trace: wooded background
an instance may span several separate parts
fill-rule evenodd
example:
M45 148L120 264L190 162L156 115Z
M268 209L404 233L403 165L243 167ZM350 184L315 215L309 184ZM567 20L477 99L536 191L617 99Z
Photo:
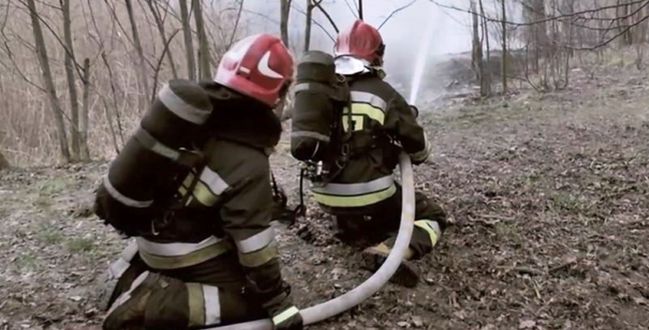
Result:
M210 79L221 56L234 42L249 33L250 21L243 20L244 0L0 0L0 169L11 163L21 166L104 159L119 151L162 83L173 78ZM513 89L510 80L524 81L527 86L543 92L569 87L572 63L584 54L602 55L606 51L635 50L637 68L643 70L649 12L649 0L479 0L445 1L427 0L442 11L466 13L466 30L474 33L470 43L475 80L483 97L505 95ZM276 25L277 31L298 56L312 44L312 29L317 29L333 39L338 29L335 16L328 10L337 0L279 0L279 12L249 12L254 16ZM413 0L385 10L385 21L373 24L381 26L395 15L405 15ZM363 8L372 5L372 1L345 0L345 4L356 17L363 18ZM297 38L291 39L288 22L297 11L303 23ZM496 62L500 70L491 70Z

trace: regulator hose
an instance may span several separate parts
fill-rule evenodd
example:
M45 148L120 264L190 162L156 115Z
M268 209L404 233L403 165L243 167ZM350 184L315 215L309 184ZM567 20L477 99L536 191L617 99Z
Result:
M371 277L354 289L340 296L323 303L299 311L306 325L314 324L341 313L361 303L371 296L384 286L396 271L404 257L409 245L414 225L415 205L414 182L412 165L408 155L401 153L399 158L402 181L402 210L399 231L394 245L389 255L384 263ZM208 329L215 330L272 330L273 326L269 319L265 319L224 326L213 327Z

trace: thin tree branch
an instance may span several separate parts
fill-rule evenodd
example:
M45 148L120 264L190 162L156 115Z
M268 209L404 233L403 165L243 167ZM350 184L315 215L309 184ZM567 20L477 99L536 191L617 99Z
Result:
M395 14L409 7L414 4L417 0L412 0L412 1L405 5L396 9L389 14L383 22L379 25L377 29L380 30L382 26L388 22Z

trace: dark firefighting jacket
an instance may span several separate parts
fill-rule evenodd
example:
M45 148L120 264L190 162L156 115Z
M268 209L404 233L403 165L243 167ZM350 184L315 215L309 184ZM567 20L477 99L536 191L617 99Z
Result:
M349 158L340 172L326 185L312 187L312 192L317 202L325 208L351 208L368 206L384 200L395 194L397 190L393 177L393 172L398 162L398 156L402 149L410 155L413 163L420 163L426 160L429 154L429 146L423 128L417 123L415 114L401 95L389 84L381 79L376 73L371 72L349 78L351 93L351 111L343 114L342 123L346 132L352 132L348 144Z
M222 102L213 98L214 113L210 123L210 135L202 149L205 159L204 164L193 169L181 183L176 200L183 204L171 208L162 224L157 226L154 233L136 238L140 256L146 264L154 269L175 269L198 265L226 253L237 253L239 265L223 265L223 267L240 267L246 279L239 279L251 293L258 296L262 303L284 293L285 285L281 277L278 251L274 233L270 223L273 204L268 152L278 142L281 129L279 121L270 110L241 96ZM206 82L203 86L209 93L219 93L220 87Z

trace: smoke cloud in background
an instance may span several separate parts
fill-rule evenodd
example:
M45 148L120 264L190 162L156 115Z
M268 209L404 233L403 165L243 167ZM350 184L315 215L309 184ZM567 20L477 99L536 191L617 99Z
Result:
M469 51L471 46L470 18L468 14L441 8L426 0L417 0L413 5L396 13L380 30L386 45L385 62L385 69L388 75L386 79L394 84L404 96L409 91L415 64L420 53L426 27L432 23L433 39L426 55L429 65L442 55ZM261 0L245 0L242 19L246 22L246 33L266 32L279 34L280 5L278 0L273 1ZM304 37L306 0L293 0L289 22L289 36L291 47L298 58L302 52ZM377 27L395 10L411 2L410 0L364 0L364 20ZM341 30L351 25L356 18L355 0L326 0L321 3ZM313 24L312 29L311 48L332 53L334 43L323 30L324 29L335 39L336 33L326 18L318 9L314 9L313 17L322 27ZM426 89L426 83L435 74L427 71L421 87ZM446 0L447 4L460 5L458 0Z

